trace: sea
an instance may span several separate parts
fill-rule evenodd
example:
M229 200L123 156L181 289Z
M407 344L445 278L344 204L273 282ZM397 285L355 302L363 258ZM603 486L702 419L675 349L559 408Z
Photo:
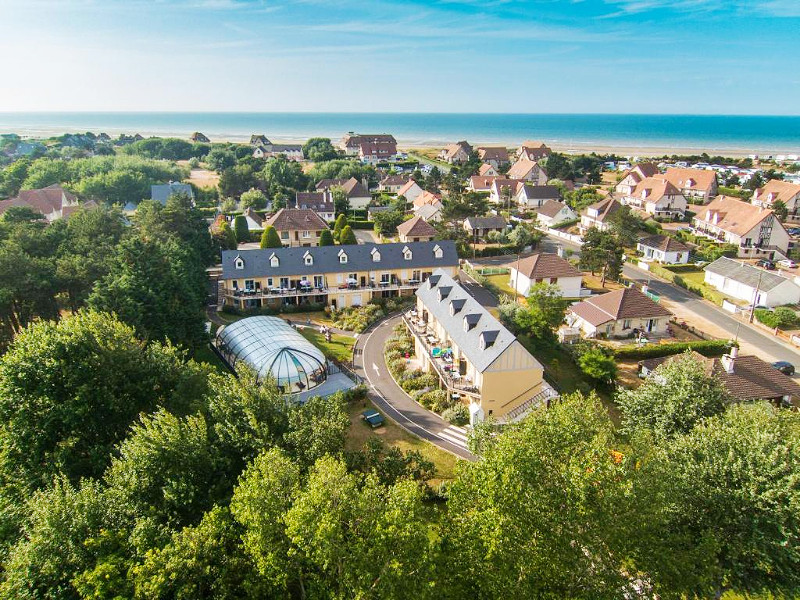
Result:
M41 137L86 131L105 132L113 136L123 133L151 136L173 136L185 138L198 130L214 141L245 141L253 134L264 134L274 142L301 141L314 136L329 137L336 140L348 132L393 134L402 146L436 146L464 139L474 144L503 144L511 146L530 139L543 141L555 148L565 151L632 149L650 149L662 151L723 153L800 154L800 116L735 116L640 114L378 113L178 112L0 112L0 133L15 133L27 137Z

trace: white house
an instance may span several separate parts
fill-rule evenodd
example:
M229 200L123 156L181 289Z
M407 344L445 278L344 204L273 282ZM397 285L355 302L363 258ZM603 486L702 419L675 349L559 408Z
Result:
M637 250L642 253L645 261L654 261L666 264L686 264L689 259L690 251L689 247L672 237L664 235L654 235L640 239L637 244Z
M483 163L479 168L478 172L478 176L485 177L496 177L500 175L500 173L497 168L492 165L487 163Z
M587 337L615 337L619 338L630 337L639 332L656 336L665 334L672 313L640 291L634 288L625 288L589 298L570 307L566 320L571 327L576 327Z
M800 287L791 280L780 275L748 264L725 257L721 257L705 267L705 282L729 297L763 306L772 307L800 303Z
M638 208L653 216L671 219L677 217L682 218L687 207L687 202L681 191L668 181L659 177L647 177L639 182L630 194L623 195L621 200L624 204Z
M554 200L548 200L537 210L537 222L543 226L548 227L555 227L563 223L576 220L578 216L569 206L561 202Z
M543 283L556 285L565 298L577 298L581 296L582 274L566 260L555 254L539 253L527 257L511 265L510 284L520 295L527 296L532 286L539 283Z
M693 198L701 200L701 204L707 202L712 198L717 195L718 187L716 172L712 170L688 168L668 168L663 177L671 183L683 194L685 198Z
M700 208L693 220L694 233L708 237L717 241L737 245L739 257L750 258L773 257L776 252L783 255L788 252L789 242L789 235L783 226L775 216L772 210L754 205L729 196L718 196L710 203L704 207Z
M649 177L652 177L658 174L658 168L654 163L639 163L624 173L622 178L617 184L615 188L616 192L622 195L627 195L631 194L638 184L643 180Z
M438 158L450 164L462 164L468 161L473 147L466 141L463 140L453 144L450 144L440 151Z
M583 233L590 228L594 227L602 231L609 229L610 225L610 217L616 212L622 208L622 204L610 196L585 208L581 213L580 230Z
M440 201L435 203L431 203L425 204L418 208L414 208L414 214L424 219L429 222L437 222L441 221L443 217L442 213L443 205Z
M489 200L493 203L504 206L511 204L513 199L516 195L520 187L524 185L522 181L508 178L503 178L497 177L491 184Z
M793 215L797 214L800 202L800 184L793 183L779 180L770 180L761 188L756 190L753 197L753 204L759 206L771 208L775 202L782 201L788 210L789 214Z
M560 198L560 190L557 186L545 185L535 185L528 183L517 186L517 191L513 199L519 207L525 209L536 209L542 206L547 202L552 201L558 201Z

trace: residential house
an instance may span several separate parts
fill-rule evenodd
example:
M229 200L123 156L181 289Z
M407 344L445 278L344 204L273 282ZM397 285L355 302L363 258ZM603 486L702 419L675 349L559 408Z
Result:
M680 190L667 180L659 177L648 177L641 180L630 194L623 195L621 199L622 203L639 209L655 217L671 219L676 218L683 218L688 203Z
M246 219L249 231L260 231L264 229L266 219L260 215L255 211L251 208L244 209L243 215Z
M166 206L168 199L174 195L183 195L189 197L193 204L194 202L194 195L193 190L190 184L174 182L170 182L166 184L157 184L151 185L151 200L156 201Z
M712 170L685 168L677 168L673 167L667 169L663 176L681 192L686 199L693 198L701 200L701 204L706 203L718 194L718 185L716 172Z
M540 141L525 141L518 149L516 153L518 159L525 159L531 161L538 161L547 158L553 151L544 143Z
M737 402L750 402L764 400L772 402L780 406L795 405L800 401L800 386L797 382L757 356L738 356L738 347L732 346L728 354L721 357L708 358L694 351L691 352L691 358L701 365L707 375L718 380L732 399ZM659 366L682 358L683 354L642 360L638 363L641 376L659 378Z
M462 164L467 162L472 151L472 146L466 141L460 141L454 144L450 144L440 151L438 158L450 164Z
M295 209L308 209L312 210L320 216L324 221L334 221L336 217L333 197L331 191L324 191L320 192L296 192Z
M351 209L362 209L367 207L372 199L371 195L366 186L366 184L361 182L354 177L348 179L324 179L316 184L316 191L328 191L335 187L341 187L345 192L348 198L349 204Z
M508 149L504 147L478 147L476 151L480 160L485 163L490 164L495 168L499 168L510 163Z
M308 209L293 209L285 208L280 210L268 220L265 224L274 226L284 246L295 247L309 247L318 245L321 234L329 226L315 211Z
M715 198L711 203L699 209L692 223L696 234L705 236L722 243L737 245L739 257L750 258L772 257L777 253L784 255L788 252L789 242L789 235L783 226L775 216L772 210L754 205L736 198L722 195Z
M334 187L341 187L348 179L321 179L315 186L316 191L322 191L329 190Z
M250 139L250 145L255 147L262 146L269 146L273 144L265 135L261 135L253 134Z
M554 200L548 200L536 211L537 222L541 225L549 228L556 227L564 223L577 220L578 216L569 206L562 202Z
M705 282L727 296L753 304L773 307L800 302L800 287L791 279L786 278L777 273L768 271L743 262L725 257L721 257L705 267Z
M41 215L49 222L67 217L80 208L77 197L63 188L59 185L52 185L45 188L25 190L21 190L16 197L0 201L0 215L12 207L26 207ZM92 200L82 205L87 207L96 205Z
M546 203L550 201L557 201L561 198L560 190L557 186L545 185L535 185L526 183L522 185L518 185L514 200L517 205L523 209L537 209L541 207Z
M789 215L797 215L800 202L800 184L773 179L766 183L763 187L756 190L753 197L752 203L757 206L772 208L775 202L782 201L788 210Z
M475 192L484 192L488 193L491 192L492 186L497 176L487 175L486 176L481 175L477 176L471 176L468 185L469 190Z
M688 263L690 252L690 248L678 240L672 237L665 235L653 235L640 239L637 243L637 250L643 254L643 260L648 261L654 261L665 264L684 264Z
M487 163L483 163L479 168L478 172L478 176L485 177L496 177L501 175L497 168L492 165Z
M395 139L392 135L386 134L356 134L351 132L345 136L342 141L342 145L345 151L348 156L358 156L362 161L367 162L374 163L391 159L397 155L397 144Z
M394 210L392 206L370 206L367 210L367 219L374 222L374 218L377 214L390 212Z
M469 217L463 221L463 229L468 232L473 240L482 239L486 239L490 232L505 232L507 228L507 220L498 214L497 216L485 216Z
M257 146L254 150L252 156L259 159L272 158L279 156L283 156L289 160L300 161L304 159L304 157L301 145L289 144L275 144L269 143L269 144Z
M558 395L544 382L542 366L503 325L449 274L443 270L438 270L416 291L417 301L416 308L404 315L404 322L414 338L415 356L422 364L423 370L437 374L451 398L458 398L465 404L469 404L470 420L474 424L491 417L500 421L511 421L532 408L546 405L550 398Z
M400 242L416 242L431 241L437 233L435 229L426 221L421 216L415 216L410 219L400 224L397 228L398 238Z
M322 304L337 308L365 305L373 299L411 295L438 268L451 275L457 274L459 261L454 241L381 244L341 245L304 248L284 248L223 251L221 284L223 305L245 310L266 307L277 309L283 306Z
M537 253L523 258L517 263L512 263L510 270L510 285L520 294L527 297L532 286L543 283L557 286L562 296L568 298L577 298L581 297L582 273L566 260L556 254L542 253Z
M630 337L639 332L656 336L665 334L672 313L636 288L630 287L591 297L570 307L568 311L567 322L581 331L584 336L592 338L598 337L619 338Z
M196 143L210 143L210 139L201 132L195 132L190 136L190 140Z
M510 207L518 191L524 184L521 180L497 177L493 179L490 189L489 201L495 204L502 206Z
M515 179L527 181L537 185L543 185L547 184L548 176L544 169L536 162L523 158L514 163L510 168L506 176L511 179Z
M442 206L441 195L430 192L424 189L420 194L416 196L412 203L413 205L412 209L416 211L423 206L430 204Z
M440 222L443 217L442 210L443 212L443 204L440 202L438 203L425 204L414 211L415 215L419 216L429 222Z
M616 185L615 190L617 193L623 196L631 195L637 186L642 180L659 175L658 167L654 163L646 162L636 164L625 172L622 178Z
M610 196L588 206L581 212L579 228L582 234L591 227L595 227L601 231L605 231L609 229L610 225L610 217L615 213L622 208L622 204Z
M397 194L409 181L409 177L404 175L388 175L381 180L378 187L379 191L385 192L391 194Z
M397 192L398 197L401 196L405 198L408 202L412 203L422 194L424 190L413 180L409 180L406 184L401 187Z

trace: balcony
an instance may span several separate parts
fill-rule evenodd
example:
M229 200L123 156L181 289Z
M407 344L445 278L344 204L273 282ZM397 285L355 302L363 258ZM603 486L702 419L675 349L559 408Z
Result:
M419 288L420 282L416 280L408 280L404 282L397 280L386 282L379 282L362 286L355 283L346 283L331 287L326 286L316 287L312 285L283 288L279 287L255 290L234 290L226 289L224 293L225 297L237 300L243 299L248 300L252 299L256 300L267 299L301 297L325 295L332 293L357 293L365 291L373 292L408 289L413 290Z
M403 320L406 326L426 351L430 363L443 383L451 393L461 394L480 401L481 397L480 391L467 375L459 375L457 365L452 358L442 351L443 345L431 328L417 318L416 310L412 310L403 315Z

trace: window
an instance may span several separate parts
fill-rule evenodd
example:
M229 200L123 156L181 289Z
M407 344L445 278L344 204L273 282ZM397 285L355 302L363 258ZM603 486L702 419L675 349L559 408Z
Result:
M323 276L319 275L315 275L313 280L314 282L314 287L318 288L320 289L324 287L324 283Z
M403 254L404 260L408 260L406 261L412 260L413 254L412 256L412 251L407 247L409 246L404 246L402 250ZM415 241L417 241L416 238Z
M289 240L290 236L288 231L282 231L281 234L281 239L285 240Z
M238 281L234 280L232 282L232 286L234 290L238 290Z
M313 257L310 252L307 251L304 255L304 264L308 266L313 265Z
M289 287L289 278L287 277L281 277L280 280L280 287L284 289L288 289Z
M302 233L302 237L305 238L310 238L311 236L309 231L303 231Z
M272 288L274 284L273 283L273 278L268 278L267 282L267 286L270 288Z
M348 258L346 253L342 250L341 249L338 255L340 264L345 264L348 262Z
M239 270L244 269L244 260L239 256L238 255L235 259L235 269Z
M275 253L271 253L273 254L270 257L270 266L273 268L279 267L280 263L279 259Z
M248 279L244 281L245 287L245 289L249 291L253 291L255 288L255 284L254 280L250 279Z
M381 258L380 252L376 249L374 247L371 253L373 263L374 262L380 262Z
M438 259L443 257L443 251L441 247L437 244L433 249L434 257Z
M385 285L389 283L390 279L390 274L388 273L382 273L381 276L381 284Z
M624 320L623 321L623 329L630 329L632 325L632 323L630 319L626 319Z

